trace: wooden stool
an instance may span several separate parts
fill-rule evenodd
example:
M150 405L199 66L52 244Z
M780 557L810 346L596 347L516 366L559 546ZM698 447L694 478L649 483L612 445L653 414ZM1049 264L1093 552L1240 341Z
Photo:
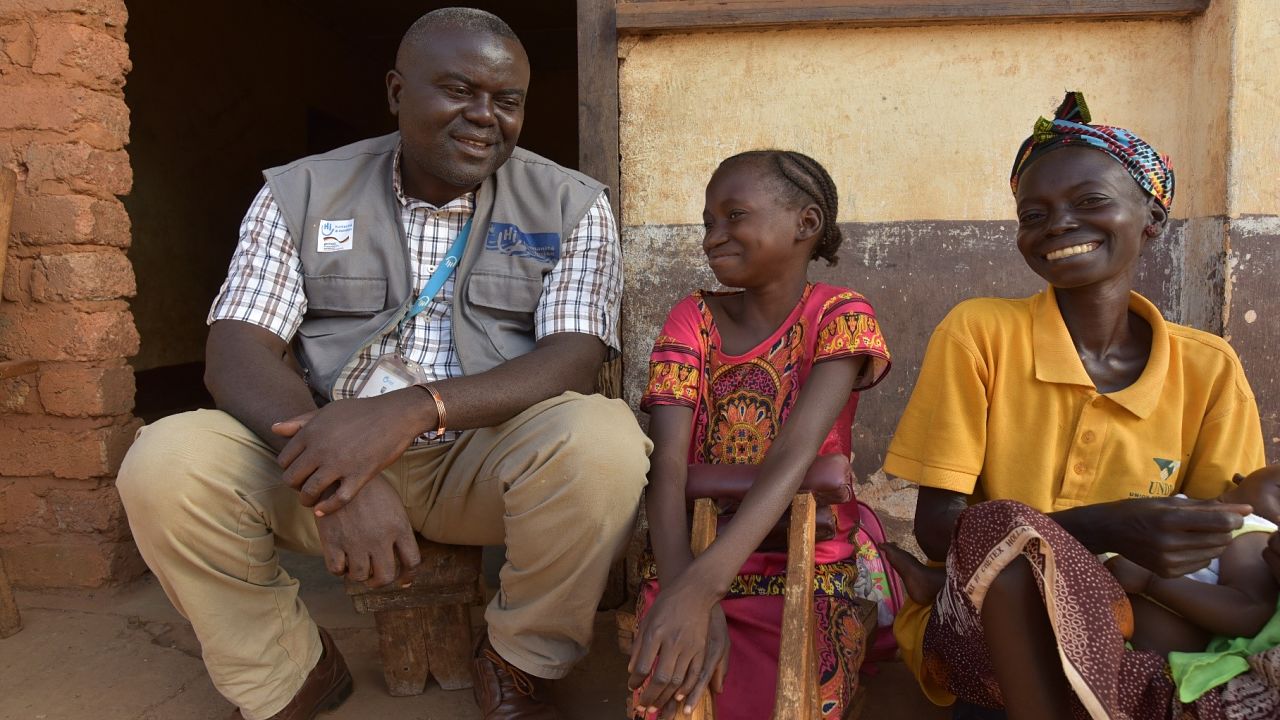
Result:
M375 590L348 579L346 589L359 613L374 613L378 632L381 658L389 693L395 697L422 694L429 678L434 676L443 689L452 690L472 687L470 668L473 650L469 608L482 599L480 587L481 548L477 546L456 546L433 543L418 536L422 565L409 588L388 587Z
M812 593L815 573L815 554L816 506L812 493L797 494L792 503L788 542L788 556L775 705L772 720L817 720L821 717ZM715 538L718 512L714 500L697 499L695 506L691 538L692 549L695 555L705 550ZM709 692L703 695L691 718L695 720L714 720L713 695Z
M812 592L815 573L816 505L812 494L806 492L796 496L792 503L788 542L788 558L775 708L771 716L772 720L816 720L821 717ZM718 512L714 500L699 499L695 501L690 547L696 557L715 540ZM630 655L637 626L636 615L619 611L615 616L617 627L619 648L623 654ZM864 642L868 642L876 627L876 603L858 599L858 615L865 629ZM861 716L867 693L865 686L860 686L844 715L844 720L855 720ZM708 691L690 717L694 720L714 720L714 703Z

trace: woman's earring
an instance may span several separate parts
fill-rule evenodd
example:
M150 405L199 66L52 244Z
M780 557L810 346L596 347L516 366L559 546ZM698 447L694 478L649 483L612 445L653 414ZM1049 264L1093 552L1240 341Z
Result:
M1159 227L1154 224L1150 224L1145 227L1144 233L1149 237L1156 237L1159 233Z

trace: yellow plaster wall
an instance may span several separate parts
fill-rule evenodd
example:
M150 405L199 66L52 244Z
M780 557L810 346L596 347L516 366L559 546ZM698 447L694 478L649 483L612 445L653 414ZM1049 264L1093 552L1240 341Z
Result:
M1234 215L1262 214L1273 215L1280 214L1280 79L1280 0L1235 0L1236 10L1233 91L1231 107L1231 151L1230 212Z
M1014 216L1006 178L1013 154L1040 114L1050 114L1067 88L1085 91L1096 121L1127 126L1175 158L1180 180L1175 215L1197 216L1222 212L1224 142L1217 152L1193 151L1207 122L1225 126L1226 112L1189 113L1194 77L1206 78L1226 62L1226 46L1208 45L1209 59L1195 64L1192 57L1199 21L1083 22L874 29L845 28L685 34L623 39L620 77L623 222L627 225L700 223L704 184L719 160L741 150L771 146L796 149L815 156L830 169L842 194L841 221L990 220Z
M1236 0L1214 0L1205 14L1191 22L1190 35L1190 82L1185 113L1176 105L1170 111L1184 116L1189 142L1182 152L1173 158L1178 183L1174 213L1184 217L1222 216L1228 213L1228 161L1230 149L1230 102L1232 90L1233 35L1236 17ZM1205 240L1221 249L1221 235Z

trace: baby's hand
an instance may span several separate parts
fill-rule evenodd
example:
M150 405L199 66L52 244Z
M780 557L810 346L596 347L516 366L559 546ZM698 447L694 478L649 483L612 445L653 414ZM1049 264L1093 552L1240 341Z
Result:
M1108 560L1105 564L1127 594L1137 595L1145 594L1154 576L1154 573L1118 555Z
M1271 534L1267 546L1263 551L1262 556L1270 569L1277 584L1280 584L1280 532Z

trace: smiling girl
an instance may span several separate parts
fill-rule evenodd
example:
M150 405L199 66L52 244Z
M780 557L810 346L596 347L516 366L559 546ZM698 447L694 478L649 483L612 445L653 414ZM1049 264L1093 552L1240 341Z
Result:
M807 280L809 262L820 257L834 263L842 237L836 224L837 198L834 184L822 165L800 153L770 150L744 153L723 161L706 188L704 252L718 281L736 291L697 291L672 308L651 355L649 385L640 405L651 414L652 451L647 504L656 573L643 583L640 622L630 668L638 715L675 717L677 708L693 707L709 682L716 692L716 716L740 720L771 716L777 672L786 554L757 550L789 505L807 470L819 454L849 454L858 392L876 384L889 369L889 354L871 306L856 291ZM856 506L836 505L837 536L817 544L816 612L823 717L841 718L855 690L865 635L854 609ZM759 465L758 476L730 523L703 554L692 558L684 488L690 463Z

